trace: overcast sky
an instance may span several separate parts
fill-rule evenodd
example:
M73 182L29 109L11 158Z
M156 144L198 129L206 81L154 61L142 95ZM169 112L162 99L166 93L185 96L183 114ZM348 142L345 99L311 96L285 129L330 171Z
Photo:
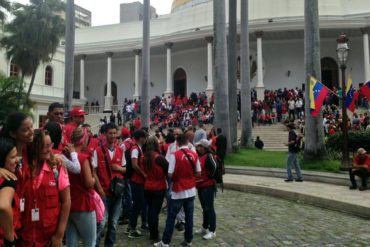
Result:
M80 6L89 10L92 12L92 26L111 24L119 23L119 10L120 12L119 5L122 3L128 3L137 1L139 0L75 0L75 4L80 5ZM161 15L168 14L171 10L172 0L151 0L151 5L157 10L157 14ZM28 3L28 0L10 0L13 2ZM142 0L138 1L143 2Z

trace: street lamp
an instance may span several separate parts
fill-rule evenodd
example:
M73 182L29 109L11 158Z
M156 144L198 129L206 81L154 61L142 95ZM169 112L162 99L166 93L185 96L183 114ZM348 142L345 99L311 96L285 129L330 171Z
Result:
M346 171L350 169L349 155L348 146L348 121L346 105L346 80L345 76L346 64L348 57L349 50L348 43L349 39L343 34L337 39L337 54L342 74L342 129L343 137L342 162L339 170Z

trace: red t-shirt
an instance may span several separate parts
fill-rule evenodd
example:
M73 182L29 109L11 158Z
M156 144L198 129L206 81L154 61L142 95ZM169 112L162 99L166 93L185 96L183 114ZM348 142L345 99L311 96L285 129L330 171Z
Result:
M63 130L63 134L66 140L64 140L64 145L66 145L70 143L71 143L70 138L73 130L77 128L78 126L73 123L70 123L65 126L64 126Z
M141 120L136 119L135 122L135 128L138 130L140 130L141 126Z
M370 173L370 157L367 153L366 155L365 153L366 159L361 162L360 159L360 158L359 154L357 154L354 159L354 164L355 166L360 165L366 165L368 166L368 170Z

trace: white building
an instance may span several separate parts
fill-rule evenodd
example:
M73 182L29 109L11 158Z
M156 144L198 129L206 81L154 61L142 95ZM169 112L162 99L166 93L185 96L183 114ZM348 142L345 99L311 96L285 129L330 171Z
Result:
M151 82L150 97L165 93L188 94L213 89L212 70L212 51L213 17L213 0L174 0L171 13L157 18L151 21ZM139 52L142 47L142 22L125 23L81 29L76 31L75 91L79 90L81 84L88 102L99 100L100 105L104 105L105 88L107 83L112 83L112 93L115 104L121 104L124 98L138 97L140 93L140 74L141 61ZM268 89L301 87L304 82L304 0L251 0L249 9L251 50L254 65L263 64L256 69L256 76L253 77L252 86L256 86L258 81ZM336 49L336 39L343 31L350 40L350 56L348 67L353 69L353 78L355 86L370 79L368 26L370 26L370 0L319 0L321 39L321 49L323 80L329 86L340 86ZM240 12L237 19L240 26ZM81 65L85 67L81 74Z

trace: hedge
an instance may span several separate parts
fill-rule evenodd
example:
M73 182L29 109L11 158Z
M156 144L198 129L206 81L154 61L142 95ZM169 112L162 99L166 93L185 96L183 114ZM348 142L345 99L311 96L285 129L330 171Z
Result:
M369 152L370 152L370 131L360 131L356 130L358 131L349 131L348 134L348 143L349 151L354 153L356 152L358 148L363 148ZM335 151L339 152L342 151L343 137L342 132L340 132L333 135L332 135L328 138L326 142L326 146L328 151Z

